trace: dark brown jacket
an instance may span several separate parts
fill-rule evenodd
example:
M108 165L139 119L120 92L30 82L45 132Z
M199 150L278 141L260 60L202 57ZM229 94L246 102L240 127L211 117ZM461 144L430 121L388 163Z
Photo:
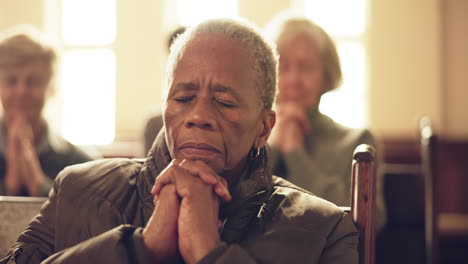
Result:
M14 259L19 263L96 263L149 263L149 259L142 241L141 233L154 208L153 197L150 193L155 178L170 160L163 136L157 138L154 149L145 161L117 159L95 161L66 168L57 178L48 200L37 215L11 248L9 254L1 263ZM223 242L203 259L199 263L357 263L357 242L358 234L350 217L333 204L319 198L280 178L272 177L265 150L262 150L262 154L251 161L250 167L242 180L235 186L230 189L234 199L220 209L220 218L226 220L220 231Z

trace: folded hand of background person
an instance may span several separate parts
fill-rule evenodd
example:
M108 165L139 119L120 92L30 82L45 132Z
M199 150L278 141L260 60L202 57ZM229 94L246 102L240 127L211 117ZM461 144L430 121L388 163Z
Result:
M277 111L276 119L276 123L269 140L270 144L279 148L282 152L287 153L302 146L304 139L304 135L311 130L311 126L306 114L306 109L299 104L292 101L286 101L288 102L283 102Z
M186 263L196 263L217 246L220 242L218 230L220 222L218 218L220 202L228 202L231 198L227 185L227 182L202 161L174 160L158 177L152 191L155 196L155 210L143 232L144 243L152 254L155 261L171 262L177 253L173 248L177 248ZM178 197L178 202L174 201L174 195Z
M6 171L5 182L9 194L14 195L19 195L24 187L32 197L39 195L41 186L45 179L45 175L41 168L35 148L33 132L31 126L26 122L24 118L17 118L7 124L7 142L6 165Z

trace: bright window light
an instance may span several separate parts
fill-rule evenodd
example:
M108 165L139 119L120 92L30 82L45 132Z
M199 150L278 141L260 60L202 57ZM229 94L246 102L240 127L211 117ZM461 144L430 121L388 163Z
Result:
M305 15L324 28L329 34L336 36L346 36L359 35L364 33L366 26L366 0L305 0L304 5Z
M238 14L238 1L236 0L178 0L179 19L179 23L184 26L190 26L207 19L218 18L235 18Z
M366 52L364 42L367 21L366 12L368 0L304 0L304 14L313 21L324 28L327 33L331 35L335 42L339 53L343 75L343 84L337 90L327 93L321 97L320 111L328 115L337 122L350 127L363 127L367 125L366 106L366 97L367 87L366 80L367 76L366 61Z
M82 145L105 144L112 143L115 136L115 85L116 63L114 52L109 49L94 49L90 50L79 50L66 52L63 58L62 65L62 76L63 110L62 133L67 140L74 144Z
M63 0L63 11L62 15L63 21L63 35L65 44L72 45L106 45L110 44L114 41L116 33L116 0Z
M343 74L343 85L338 89L322 96L320 104L320 111L334 119L338 123L351 127L362 127L366 125L365 86L365 74L366 70L364 46L358 42L345 42L337 46L341 62Z

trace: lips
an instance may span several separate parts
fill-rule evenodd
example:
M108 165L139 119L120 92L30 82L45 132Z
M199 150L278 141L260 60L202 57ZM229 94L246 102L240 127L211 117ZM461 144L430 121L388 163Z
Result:
M221 151L214 147L208 144L204 143L203 143L190 142L182 144L179 148L179 152L180 151L184 154L190 156L205 156L210 155L217 154L221 153Z

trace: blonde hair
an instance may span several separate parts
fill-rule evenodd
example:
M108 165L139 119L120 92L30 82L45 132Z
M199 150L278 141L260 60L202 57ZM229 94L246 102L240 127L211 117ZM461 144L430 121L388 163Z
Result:
M18 66L32 62L38 61L42 61L47 65L49 72L49 80L52 78L56 59L56 53L52 45L48 45L44 38L38 30L30 26L22 25L14 28L5 33L3 37L0 37L0 69L16 66Z
M314 41L318 48L319 55L324 68L325 76L325 87L323 87L323 93L333 90L340 86L342 79L342 74L340 61L335 44L329 35L319 26L307 18L288 11L278 14L267 26L265 32L266 36L278 46L290 39L299 35L305 35L310 37Z
M212 19L204 22L188 29L176 39L171 47L171 51L168 59L167 70L167 85L169 86L171 81L172 75L177 63L180 59L181 55L189 42L197 37L206 33L211 33L220 34L232 39L237 40L247 49L254 62L252 66L256 76L256 82L257 92L263 107L266 109L271 109L273 104L277 86L278 74L278 56L275 48L270 42L266 41L256 28L252 25L245 21L226 19Z

